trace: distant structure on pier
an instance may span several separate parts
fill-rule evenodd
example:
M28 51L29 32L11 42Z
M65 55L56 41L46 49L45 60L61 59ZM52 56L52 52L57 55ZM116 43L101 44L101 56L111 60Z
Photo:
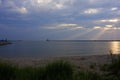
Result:
M8 38L0 40L0 46L11 44L11 42L6 39Z
M50 41L47 37L46 41Z

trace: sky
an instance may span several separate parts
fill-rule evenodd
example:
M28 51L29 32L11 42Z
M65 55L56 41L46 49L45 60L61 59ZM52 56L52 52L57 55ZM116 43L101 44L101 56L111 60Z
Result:
M9 38L7 39L14 40L44 40L48 39L53 40L120 40L120 0L0 0L0 39Z

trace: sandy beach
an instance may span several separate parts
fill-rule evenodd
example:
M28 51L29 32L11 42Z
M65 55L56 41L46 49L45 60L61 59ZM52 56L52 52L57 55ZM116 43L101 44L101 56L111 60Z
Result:
M111 62L111 59L109 55L90 55L88 56L72 56L58 57L46 57L32 58L26 58L28 57L22 58L0 58L2 60L16 65L21 66L30 66L34 67L43 66L47 64L58 60L62 60L69 61L71 63L76 67L78 68L76 69L91 69L91 66L95 66L96 68L96 72L100 66L101 65L107 64Z

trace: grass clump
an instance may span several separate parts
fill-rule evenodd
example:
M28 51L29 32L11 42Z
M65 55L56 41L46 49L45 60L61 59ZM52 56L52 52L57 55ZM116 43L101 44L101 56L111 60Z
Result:
M86 71L79 71L75 74L74 79L75 80L103 80L101 76L94 72Z
M37 68L29 67L22 67L12 66L11 64L0 62L0 80L104 80L102 79L101 79L99 75L93 72L85 71L78 71L72 68L74 67L70 64L70 63L66 61L60 61L62 60L58 61L57 61L49 64L43 67L35 67Z
M95 69L96 67L96 63L91 64L90 67L89 65L90 69Z
M71 64L67 62L63 61L57 61L59 62L55 62L51 64L48 64L46 67L46 71L45 69L46 75L46 80L72 80L73 74L73 68Z
M72 80L73 74L73 68L71 64L65 61L58 61L54 62L45 66L46 67L39 67L35 68L29 67L22 67L12 66L11 64L7 63L0 62L0 80Z
M14 80L15 78L15 73L16 67L10 64L3 62L0 61L0 80Z
M16 76L16 80L34 80L35 76L34 78L35 74L35 69L31 67L19 68L18 66L18 68L15 72Z
M120 56L118 55L113 55L112 51L110 51L110 55L111 63L107 64L103 64L105 65L101 66L101 70L105 72L104 76L106 80L120 80Z
M119 55L116 59L115 58L111 64L108 64L107 70L106 71L108 72L108 76L115 80L120 80L120 57Z

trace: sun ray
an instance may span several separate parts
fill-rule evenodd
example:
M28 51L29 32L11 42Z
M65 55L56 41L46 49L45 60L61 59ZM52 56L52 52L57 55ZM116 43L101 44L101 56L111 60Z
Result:
M99 33L96 33L96 36L93 37L92 40L97 40L104 34L106 30L105 29L103 30L99 30Z
M80 33L75 34L72 36L67 37L66 39L69 40L73 40L86 34L93 31L95 29L86 29L88 30L81 32L83 33L78 32Z

